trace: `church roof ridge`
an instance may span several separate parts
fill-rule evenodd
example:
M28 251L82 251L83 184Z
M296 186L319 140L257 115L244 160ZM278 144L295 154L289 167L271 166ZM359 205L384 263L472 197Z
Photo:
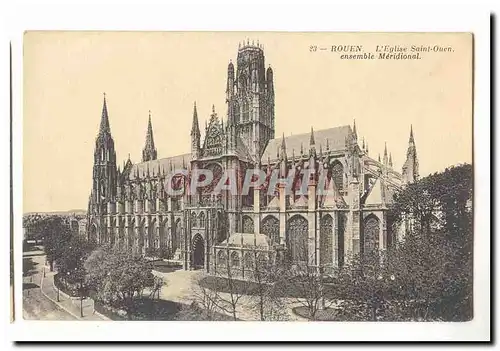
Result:
M326 150L326 140L328 140L328 150L332 151L344 149L345 145L345 137L351 133L351 126L347 125L342 125L340 126L318 130L314 130L314 138L315 144L318 148L323 144L323 150ZM302 145L305 146L310 144L311 131L303 133L286 136L284 138L287 149L291 150L295 149L300 150ZM261 158L262 162L266 163L269 157L272 161L276 161L277 157L277 152L281 146L283 140L282 136L280 136L270 140Z

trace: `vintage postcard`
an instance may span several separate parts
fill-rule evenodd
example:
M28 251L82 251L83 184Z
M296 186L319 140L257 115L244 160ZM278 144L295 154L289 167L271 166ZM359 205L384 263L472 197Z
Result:
M473 35L469 33L112 32L27 31L24 36L23 197L23 281L22 318L30 320L105 321L268 321L465 322L475 319L473 285Z

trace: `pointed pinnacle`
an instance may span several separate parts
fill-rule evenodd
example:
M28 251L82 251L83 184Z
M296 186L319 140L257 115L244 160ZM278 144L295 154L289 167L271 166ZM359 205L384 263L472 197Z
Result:
M409 140L410 142L414 142L413 130L412 125L411 123L410 132L410 136Z
M194 102L193 115L193 120L191 133L193 136L193 133L198 136L200 135L199 125L198 120L197 112L196 101Z
M381 157L379 152L378 157L378 161L380 164L381 160Z
M311 147L313 145L315 145L315 141L313 127L311 127L310 142Z
M353 133L357 139L357 132L355 119L354 118L353 127Z
M149 111L148 127L147 128L146 143L145 148L147 149L151 149L151 150L155 148L154 143L153 132L151 118L151 111Z
M384 155L385 158L387 155L387 144L385 141Z
M110 133L109 119L108 115L107 106L106 95L107 94L103 93L104 98L103 99L103 103L101 120L99 132L99 134L106 133L104 132Z
M286 147L285 138L285 134L283 133L282 137L282 141L280 149L280 154L279 156L280 158L284 158L286 155Z

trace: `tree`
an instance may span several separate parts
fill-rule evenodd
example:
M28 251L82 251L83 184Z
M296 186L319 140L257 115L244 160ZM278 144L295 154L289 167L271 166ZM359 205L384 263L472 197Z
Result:
M128 252L106 247L102 247L92 252L86 261L84 265L87 272L86 280L88 285L95 291L98 299L107 303L116 304L125 307L129 312L133 306L134 299L142 297L146 289L153 291L158 284L152 272L152 263L140 256L136 256Z
M293 295L292 301L305 307L308 312L308 318L311 320L316 320L318 311L330 307L334 301L326 299L324 279L321 268L312 264L313 258L307 254L307 246L303 245L299 248L303 252L298 256L306 258L306 259L284 271L281 278L287 288Z
M257 250L253 250L252 273L252 282L254 287L251 292L253 307L257 309L261 321L270 320L288 320L288 314L286 311L286 307L281 299L280 292L280 286L283 284L276 284L284 275L284 268L280 266L270 257L265 256L265 254Z
M235 321L237 320L237 308L242 298L248 290L248 282L245 280L240 280L236 278L237 271L235 267L230 263L228 263L224 271L218 271L217 273L225 278L227 290L227 294L219 294L219 307L224 311L228 313L232 316Z
M378 252L373 254L361 256L357 255L351 258L350 263L346 265L336 272L336 277L332 291L336 294L330 298L339 298L343 300L342 312L346 319L378 321L380 313L385 309L390 301L394 299L397 281L391 266L384 255L381 257ZM380 264L383 259L384 264Z
M218 282L216 279L212 279L208 280L208 286L201 284L201 280L205 278L204 276L198 277L193 278L193 287L192 294L193 302L192 309L197 310L201 310L201 318L205 320L215 320L219 310L221 310L220 303L221 305L221 300L219 290Z
M468 202L472 200L472 190L473 172L471 164L464 164L447 168L444 172L435 173L421 179L414 183L409 184L394 195L394 199L390 213L395 222L402 222L409 216L416 221L417 226L421 233L431 231L431 221L440 221L447 230L449 235L457 235L471 225L472 221L472 213L468 207Z
M94 247L91 243L79 237L72 237L67 241L62 242L58 249L57 268L59 273L62 273L62 276L68 272L72 272L83 269L83 265L85 261L92 251Z
M70 229L61 216L49 216L42 219L38 224L39 232L43 239L46 256L50 266L50 270L53 271L53 264L64 255L66 245L70 241L71 235Z
M468 320L472 318L472 262L473 240L472 215L472 197L473 171L471 165L465 164L447 168L444 172L434 173L399 191L395 196L390 215L398 225L410 218L416 221L416 228L410 228L403 242L389 250L386 264L396 276L400 286L398 299L411 304L411 318L421 319ZM431 226L431 222L436 222L437 226Z

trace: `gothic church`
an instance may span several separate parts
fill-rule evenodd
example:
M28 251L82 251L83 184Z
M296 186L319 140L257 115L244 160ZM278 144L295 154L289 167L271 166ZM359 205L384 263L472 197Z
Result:
M223 121L213 109L202 139L195 103L193 110L190 153L168 158L157 158L150 114L148 122L146 140L140 163L132 163L129 156L122 169L117 163L105 96L99 131L95 145L92 188L88 206L86 234L89 240L113 245L146 255L156 250L170 252L169 258L182 263L184 269L202 268L209 272L229 266L243 273L257 250L261 259L271 259L280 251L293 262L305 262L328 269L342 266L352 255L387 249L398 238L388 229L387 212L394 191L418 178L418 162L413 134L411 130L406 161L400 174L394 170L386 148L382 160L370 158L367 143L359 142L355 124L308 132L299 135L276 137L275 128L273 69L265 66L264 52L261 45L247 42L238 48L236 65L228 64L226 90L227 120ZM247 195L234 195L227 191L213 195L214 186L226 169L244 177L246 170L258 167L268 174L277 169L281 178L287 178L292 170L308 169L327 173L327 191L319 194L317 177L294 180L291 193L286 193L283 184L268 192L269 183L251 189ZM174 169L187 169L190 174L196 169L209 169L214 173L215 182L192 193L188 191L189 183L183 176L173 180L182 191L180 195L169 195L165 190L165 181ZM304 180L308 193L298 193ZM241 194L243 179L236 179Z

